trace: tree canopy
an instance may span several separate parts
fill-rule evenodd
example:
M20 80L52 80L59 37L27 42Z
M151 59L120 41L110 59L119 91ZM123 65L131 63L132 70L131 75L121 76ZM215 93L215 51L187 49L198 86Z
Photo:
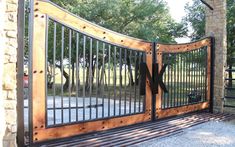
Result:
M184 19L184 23L185 23L192 26L193 31L191 35L190 33L190 37L194 40L198 39L204 36L205 34L205 10L204 5L199 1L201 0L193 0L193 4L191 5L187 4L185 8L185 9L187 13L186 17ZM228 65L232 65L233 64L232 59L235 55L235 11L235 1L233 0L227 0L227 47L228 53L227 55Z
M92 1L84 0L69 0L71 1L63 0L51 0L61 6L67 10L79 16L104 27L123 34L151 41L158 39L158 41L170 43L175 42L175 37L180 37L185 35L187 31L183 24L178 23L173 20L169 14L169 10L164 0L90 0Z

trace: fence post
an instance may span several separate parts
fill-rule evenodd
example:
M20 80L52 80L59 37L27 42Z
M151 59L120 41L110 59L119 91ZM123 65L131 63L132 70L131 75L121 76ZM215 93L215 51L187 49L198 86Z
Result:
M17 27L18 34L17 38L18 43L17 56L17 145L20 146L24 146L24 97L23 84L24 66L23 62L24 64L24 16L25 18L24 11L24 6L25 1L23 0L19 0L18 3L18 8Z
M213 112L213 107L214 101L213 103L214 99L214 68L215 52L215 39L212 35L211 40L211 44L210 48L211 52L211 67L210 71L211 69L211 73L210 77L211 75L210 84L211 82L210 91L210 97L211 95L210 102L210 106L209 110L212 114Z
M156 62L156 44L155 40L152 44L152 80L153 82L156 81L153 79L157 78L154 76L156 75L155 72L158 72L157 69L156 70L154 66ZM157 103L156 99L156 95L152 90L152 121L155 121L156 119L156 101ZM153 90L155 87L154 88L155 84L154 82L153 84Z

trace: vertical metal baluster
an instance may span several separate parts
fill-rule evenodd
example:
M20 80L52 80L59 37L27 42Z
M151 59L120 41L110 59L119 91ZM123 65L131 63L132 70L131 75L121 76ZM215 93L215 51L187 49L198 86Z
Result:
M196 87L199 95L200 93L200 79L199 81L200 75L199 74L200 68L199 57L200 59L199 54L200 48L196 51L197 57L196 55L197 59L197 63L196 66L197 64L196 73L196 78L197 76L196 81Z
M135 59L134 63L135 67L135 72L133 73L135 73L134 77L135 75L134 80L135 80L134 83L134 113L136 113L136 88L137 74L137 66L136 68L137 65L137 61L136 63L137 58L136 51L134 51L134 61Z
M61 122L63 123L64 122L63 117L63 108L64 110L63 105L63 72L64 68L63 63L64 49L64 26L62 26L62 33L61 48L61 64L60 62L61 66L61 120L62 118Z
M109 93L108 100L108 117L110 117L110 101L111 97L110 92L110 77L111 79L110 74L110 70L111 66L110 68L111 53L111 45L109 45L108 52L108 95Z
M56 90L55 84L56 86L55 81L55 68L56 68L55 64L56 56L56 45L57 47L56 42L57 25L56 22L54 22L54 38L53 42L54 40L53 45L53 109L54 107L53 114L54 118L53 116L53 121L54 123L53 124L57 123L56 122L56 117L55 102L55 97L56 93L55 90L56 92L55 88Z
M202 83L203 79L202 81L203 77L202 73L203 67L202 62L200 65L200 90L201 96L204 102L203 93L203 85ZM203 60L202 56L203 57L202 51L202 47L200 50L200 62L204 61Z
M167 95L167 108L169 108L170 104L170 96L171 92L170 81L170 66L171 68L170 60L170 56L169 55L171 54L166 54L167 56L167 61L168 65L167 72L167 87L169 91Z
M85 56L86 54L85 50L86 52L86 37L84 34L83 39L83 122L85 119L85 113L86 115L85 110L85 106L86 108L85 101L85 70L86 66L85 68L86 62L85 64L86 60L86 56Z
M90 110L90 115L89 113L90 119L92 119L92 115L91 117L92 113L92 108L91 110L92 106L91 108L92 104L91 96L92 94L92 65L93 67L92 63L93 65L92 60L93 62L92 55L92 45L93 47L92 41L93 41L91 37L90 40L90 56L89 71L89 83L90 87L89 85L90 92L89 90L89 96Z
M105 75L104 77L105 71L105 65L104 67L105 61L105 43L103 43L103 57L102 55L103 60L102 65L103 69L102 70L103 74L101 75L103 75L102 82L102 107L103 105L102 110L102 117L104 117L104 81Z
M180 70L180 66L181 62L180 57L181 53L178 53L177 57L178 55L177 59L178 57L177 68L177 79L178 93L177 95L178 99L178 105L176 106L180 106L181 104L181 95L180 97L181 91L181 86L180 88L181 84L180 81L181 83L180 74L181 74Z
M127 77L126 73L127 63L127 49L125 49L125 53L124 58L125 62L124 60L125 64L125 81L124 79L125 83L125 95L124 108L124 114L126 114L126 107L127 109L126 105L127 97L126 98L127 88L127 83L126 82L127 80L126 75Z
M76 33L76 121L78 121L78 100L79 86L78 79L79 81L78 77L79 79L79 35L80 34Z
M178 67L179 63L179 55L177 52L176 56L176 60L175 75L175 81L176 79L175 83L176 87L175 85L176 88L176 92L175 90L176 94L176 102L177 100L176 106L179 106L179 65Z
M130 95L129 102L129 112L131 115L131 104L132 102L131 97L132 93L131 95L132 87L131 79L129 77L129 86L130 90L129 88ZM128 74L132 74L131 66L132 54L132 50L130 50L129 61L130 63L129 64L130 68L129 66L130 72L129 70L130 73Z
M174 64L173 68L174 68L172 72L173 72L172 75L173 80L172 78L173 82L172 80L173 91L173 95L174 105L173 105L175 108L176 104L176 94L175 96L176 92L175 90L176 86L175 88L176 83L175 85L176 78L175 74L176 70L176 62L174 62L173 66ZM175 61L176 59L176 53L174 53L173 58Z
M114 74L113 78L114 86L114 117L116 114L116 45L114 48Z
M143 107L142 108L142 112L145 112L146 108L146 94L142 99L142 103ZM143 52L143 62L146 63L146 52Z
M71 81L70 83L71 77L70 79L71 75L71 51L72 37L72 32L70 28L69 30L69 122L71 122Z
M193 59L194 63L193 66L193 70L194 74L193 72L194 76L194 90L197 94L196 80L196 66L195 68L196 64L195 65L196 61L196 50L194 50L193 53Z
M119 86L119 115L121 115L121 105L122 91L121 93L122 89L122 48L120 48L119 51L119 67L120 65L119 74L119 81L120 79Z
M171 90L170 95L170 101L171 99L170 107L174 106L173 105L173 101L174 103L173 98L173 92L172 79L172 70L173 66L172 61L172 54L169 55L171 55L170 58L170 66L171 64L170 73L170 90L171 88L170 92Z
M96 105L98 106L98 96L99 82L99 42L97 39L96 46L96 57L97 55L96 60L97 60L96 63L97 61L96 66ZM98 108L97 106L96 109L96 118L98 118Z
M204 82L205 82L204 85L205 89L204 90L204 98L206 102L207 94L207 85L208 87L207 82L207 73L208 67L207 58L208 54L207 50L208 46L205 50L204 48L206 54L205 57L204 61L205 63L205 68L206 66L204 74L205 79Z
M184 53L182 53L181 56L181 77L182 85L181 90L182 88L181 95L182 101L181 105L184 105L184 87L185 82L184 78L185 80L184 76L185 78L184 71L185 66L184 57Z
M190 52L187 52L186 57L186 93L185 97L186 95L186 99L185 103L188 104L188 98L189 90L187 89L191 88L189 86L190 81L189 80L189 75L190 77L189 72L190 72L189 69L189 58Z
M189 56L190 60L190 66L189 64L190 68L189 70L190 72L190 81L189 79L190 83L189 81L190 85L190 87L189 85L190 89L190 92L188 93L192 93L192 85L193 87L192 82L193 78L192 77L192 70L191 72L192 68L192 51L190 51L190 58Z
M140 70L141 56L141 52L139 52L139 55L138 60L139 58L138 62L139 60L138 66L139 72L138 73L139 77L138 82L138 90L140 90ZM138 91L138 94L139 106L138 112L140 112L140 111L141 103L140 105L141 101L140 91Z
M179 53L179 55L178 60L179 58L178 67L178 77L179 81L178 79L179 87L179 101L180 99L179 103L180 107L182 104L182 95L181 97L182 93L182 77L181 79L182 75L182 71L181 73L182 69L181 66L182 68L182 53Z
M164 93L162 94L162 98L163 106L162 106L165 110L166 106L166 94ZM163 57L163 63L166 64L166 54L163 53L162 55ZM162 75L164 76L164 80L163 78L165 84L166 80L166 74Z

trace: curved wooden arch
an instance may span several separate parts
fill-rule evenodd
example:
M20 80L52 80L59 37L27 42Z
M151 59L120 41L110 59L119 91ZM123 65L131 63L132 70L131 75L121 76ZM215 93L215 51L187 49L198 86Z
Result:
M63 24L64 25L68 26L75 30L101 40L114 44L128 48L134 49L142 51L147 51L151 50L152 46L152 43L150 42L135 38L124 35L110 30L97 25L86 20L73 14L51 2L46 0L37 0L35 3L34 13L38 13L37 12L48 15L51 18Z
M189 51L195 50L202 47L209 46L211 45L211 38L209 37L205 37L207 38L204 38L200 40L194 42L179 44L166 44L160 43L156 45L156 47L159 52L176 53L184 52Z

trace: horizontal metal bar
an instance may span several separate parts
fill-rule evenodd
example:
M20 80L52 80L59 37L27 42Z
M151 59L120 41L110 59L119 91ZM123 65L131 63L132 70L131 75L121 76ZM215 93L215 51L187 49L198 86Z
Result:
M223 98L228 99L235 99L235 96L226 96Z
M230 105L224 105L224 107L226 107L235 108L235 104L234 106Z
M235 87L225 87L226 90L235 90Z
M224 70L226 71L229 72L227 71L235 72L235 69L228 69Z
M231 78L225 78L225 80L235 80L235 79Z

